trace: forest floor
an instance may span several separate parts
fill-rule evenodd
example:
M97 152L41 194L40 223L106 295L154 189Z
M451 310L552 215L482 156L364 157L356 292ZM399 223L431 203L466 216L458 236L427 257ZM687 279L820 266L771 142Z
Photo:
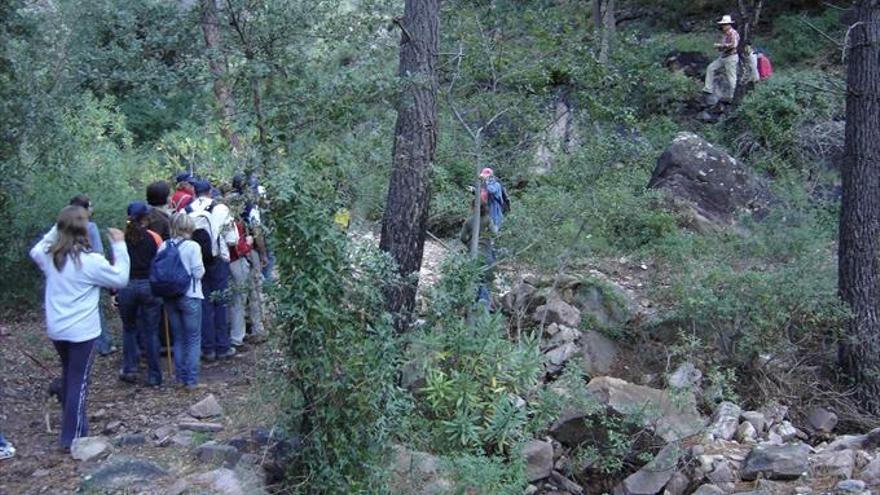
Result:
M168 483L200 469L190 449L170 442L160 447L151 434L162 426L176 425L191 406L212 393L223 407L222 431L215 434L196 433L192 439L193 446L210 439L225 440L237 437L249 438L253 427L271 425L271 408L259 400L262 369L257 365L274 352L267 344L249 348L232 359L201 366L201 379L205 389L190 392L174 387L167 373L167 361L163 359L164 386L157 388L121 382L117 377L121 361L121 351L105 357L97 357L91 375L91 385L87 409L90 425L90 436L103 435L110 439L143 435L145 440L140 444L112 447L113 454L149 461L169 470ZM4 434L17 450L15 457L0 462L0 495L63 494L75 492L87 474L98 466L93 461L79 462L57 448L60 408L56 399L48 395L49 384L60 372L57 358L45 331L42 313L31 312L4 322L0 328L0 363L4 363L0 383L0 425ZM107 316L116 344L121 347L119 319L108 309ZM140 369L145 376L145 363Z

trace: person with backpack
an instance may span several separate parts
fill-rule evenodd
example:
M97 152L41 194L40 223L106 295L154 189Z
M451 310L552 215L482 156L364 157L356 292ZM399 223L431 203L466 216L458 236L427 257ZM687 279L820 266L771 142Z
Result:
M719 51L719 57L709 65L706 72L705 81L703 92L709 94L715 94L718 89L715 86L715 73L722 69L724 76L728 84L728 87L724 94L719 94L718 97L732 98L737 82L737 67L739 60L737 50L740 40L740 36L733 26L734 22L730 15L724 15L721 20L717 22L723 33L721 41L713 46Z
M482 180L481 199L487 204L489 217L491 221L490 225L492 232L497 234L500 230L503 220L504 214L509 212L510 208L509 199L502 185L494 175L493 169L489 168L484 168L481 172L480 176Z
M206 272L203 281L202 338L202 358L207 361L231 358L235 353L235 348L231 345L227 311L227 290L229 286L230 270L230 248L237 245L239 238L238 232L234 225L232 216L227 206L211 198L212 187L206 180L196 180L193 185L197 198L186 208L195 223L195 230L191 238L199 244Z
M260 225L259 208L246 196L244 176L236 175L232 182L232 189L225 200L235 211L240 212L234 223L239 233L239 242L235 247L230 249L231 262L230 267L233 283L232 297L229 307L232 345L238 347L243 345L246 334L246 311L251 323L251 334L254 341L261 339L265 336L262 308L261 277L262 261L265 255L265 244L261 251L257 236L259 232Z
M93 251L88 238L88 211L80 206L68 206L61 210L55 225L28 253L45 275L45 309L47 333L60 357L62 368L62 385L60 393L62 416L59 443L63 449L69 450L74 439L88 435L88 417L86 410L90 373L94 359L96 343L101 332L99 310L100 288L117 289L127 286L130 263L123 232L116 229L108 229L114 263L110 263L104 255Z
M153 387L159 387L162 382L162 375L159 352L159 326L162 301L153 294L149 279L152 262L162 241L158 234L148 229L150 207L142 201L133 201L127 206L128 222L125 232L125 240L130 262L129 284L118 292L117 299L118 308L123 325L123 353L122 368L119 376L120 380L130 383L137 383L139 359L138 344L147 358L148 372L147 385Z
M88 233L88 238L93 251L104 255L105 253L98 226L91 220L94 211L92 202L87 195L76 195L69 201L69 205L74 206L79 206L87 210L89 216ZM119 349L113 344L112 337L107 327L104 314L104 303L107 297L102 297L98 307L101 330L101 334L96 345L99 355L106 356L116 352Z
M195 192L192 183L196 180L192 173L186 171L177 174L175 178L176 190L171 197L170 202L170 206L173 211L183 211L195 198Z
M203 302L202 279L205 273L200 246L191 239L196 226L193 220L186 212L178 212L171 219L171 238L161 245L151 268L150 282L154 293L162 297L173 334L173 345L176 383L191 390L198 388L199 368L202 334L201 330Z

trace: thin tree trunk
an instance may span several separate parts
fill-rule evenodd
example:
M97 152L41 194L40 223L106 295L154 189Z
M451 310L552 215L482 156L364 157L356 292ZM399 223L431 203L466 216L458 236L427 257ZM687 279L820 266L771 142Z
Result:
M603 65L607 64L611 48L612 39L616 32L615 7L615 0L604 0L604 13L602 19L602 29L600 50L598 59L599 63Z
M839 292L842 299L850 308L852 315L845 334L839 343L839 357L841 366L851 378L858 397L866 409L875 414L880 414L880 313L877 308L880 301L880 277L878 259L880 244L880 155L880 69L880 0L863 0L857 5L858 22L851 27L847 52L848 59L845 146L845 155L842 172L843 190L839 237Z
M475 145L475 176L476 178L474 183L475 191L471 217L474 221L471 226L471 238L469 248L470 256L475 259L478 257L481 225L481 210L482 198L481 200L482 180L480 174L482 167L482 128L478 130L474 139Z
M592 0L592 14L594 26L594 39L599 40L601 35L603 19L602 18L602 0Z
M745 0L738 0L739 12L742 25L740 32L740 43L737 49L738 59L737 76L737 84L734 93L734 101L740 101L750 88L750 84L746 80L747 76L751 74L751 70L749 58L745 51L745 45L752 45L752 32L757 26L759 22L764 0L754 0L751 8L747 7Z
M202 8L202 14L201 25L208 53L209 68L214 78L213 90L220 113L220 126L221 132L234 152L239 152L242 147L240 138L233 128L235 113L235 104L232 91L226 78L227 72L227 63L223 51L218 13L217 0L201 0Z
M430 199L430 181L437 139L437 98L439 82L436 71L439 47L440 0L406 0L404 17L398 21L401 29L400 61L399 74L404 86L398 104L393 153L393 166L383 220L380 248L392 256L403 279L401 284L389 284L385 292L387 307L395 317L395 327L399 333L405 330L415 303L415 297L418 284L418 273L421 267Z

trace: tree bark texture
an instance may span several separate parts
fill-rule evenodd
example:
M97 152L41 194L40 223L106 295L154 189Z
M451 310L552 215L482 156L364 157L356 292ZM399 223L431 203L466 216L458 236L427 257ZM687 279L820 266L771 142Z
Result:
M401 31L399 75L403 86L398 104L393 151L393 165L383 220L380 248L392 256L403 279L401 284L389 284L385 293L388 310L395 316L396 328L400 333L407 327L415 302L419 271L421 267L430 199L430 184L437 139L437 99L439 83L436 71L439 47L440 0L406 0L404 17L398 21Z
M227 62L223 50L217 3L217 0L201 0L202 8L201 25L208 53L209 68L214 78L213 90L220 113L220 127L222 135L226 138L234 152L239 152L241 148L241 142L240 138L233 128L233 124L236 112L233 93L226 77L227 73Z
M739 33L741 37L737 52L739 58L737 70L737 84L734 93L734 101L740 101L752 86L754 82L746 82L746 77L751 71L748 55L745 51L745 45L752 45L752 36L753 30L757 27L763 7L764 0L752 0L750 6L747 6L746 0L739 0L738 3L741 28Z
M847 47L847 89L845 143L845 156L842 171L843 193L839 237L839 294L851 311L851 318L839 345L839 357L841 366L851 379L861 403L870 412L880 415L880 315L877 310L880 299L880 276L878 262L880 243L880 152L880 32L880 0L861 0L857 6L858 22L851 27Z
M604 10L602 17L602 29L600 47L598 59L599 63L603 65L607 64L611 49L612 39L616 32L615 5L615 0L603 0Z

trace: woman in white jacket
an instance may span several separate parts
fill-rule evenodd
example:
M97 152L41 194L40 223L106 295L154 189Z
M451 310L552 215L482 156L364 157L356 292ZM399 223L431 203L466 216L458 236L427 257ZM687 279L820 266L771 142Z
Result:
M52 340L62 362L62 423L60 442L62 449L69 449L74 439L88 435L86 407L90 372L94 357L96 342L101 333L100 319L98 309L100 288L117 289L127 286L129 275L129 258L122 231L110 228L108 233L115 262L112 266L102 254L92 251L88 237L88 212L80 206L68 206L61 210L56 225L30 250L30 255L46 276L45 309L48 337Z

